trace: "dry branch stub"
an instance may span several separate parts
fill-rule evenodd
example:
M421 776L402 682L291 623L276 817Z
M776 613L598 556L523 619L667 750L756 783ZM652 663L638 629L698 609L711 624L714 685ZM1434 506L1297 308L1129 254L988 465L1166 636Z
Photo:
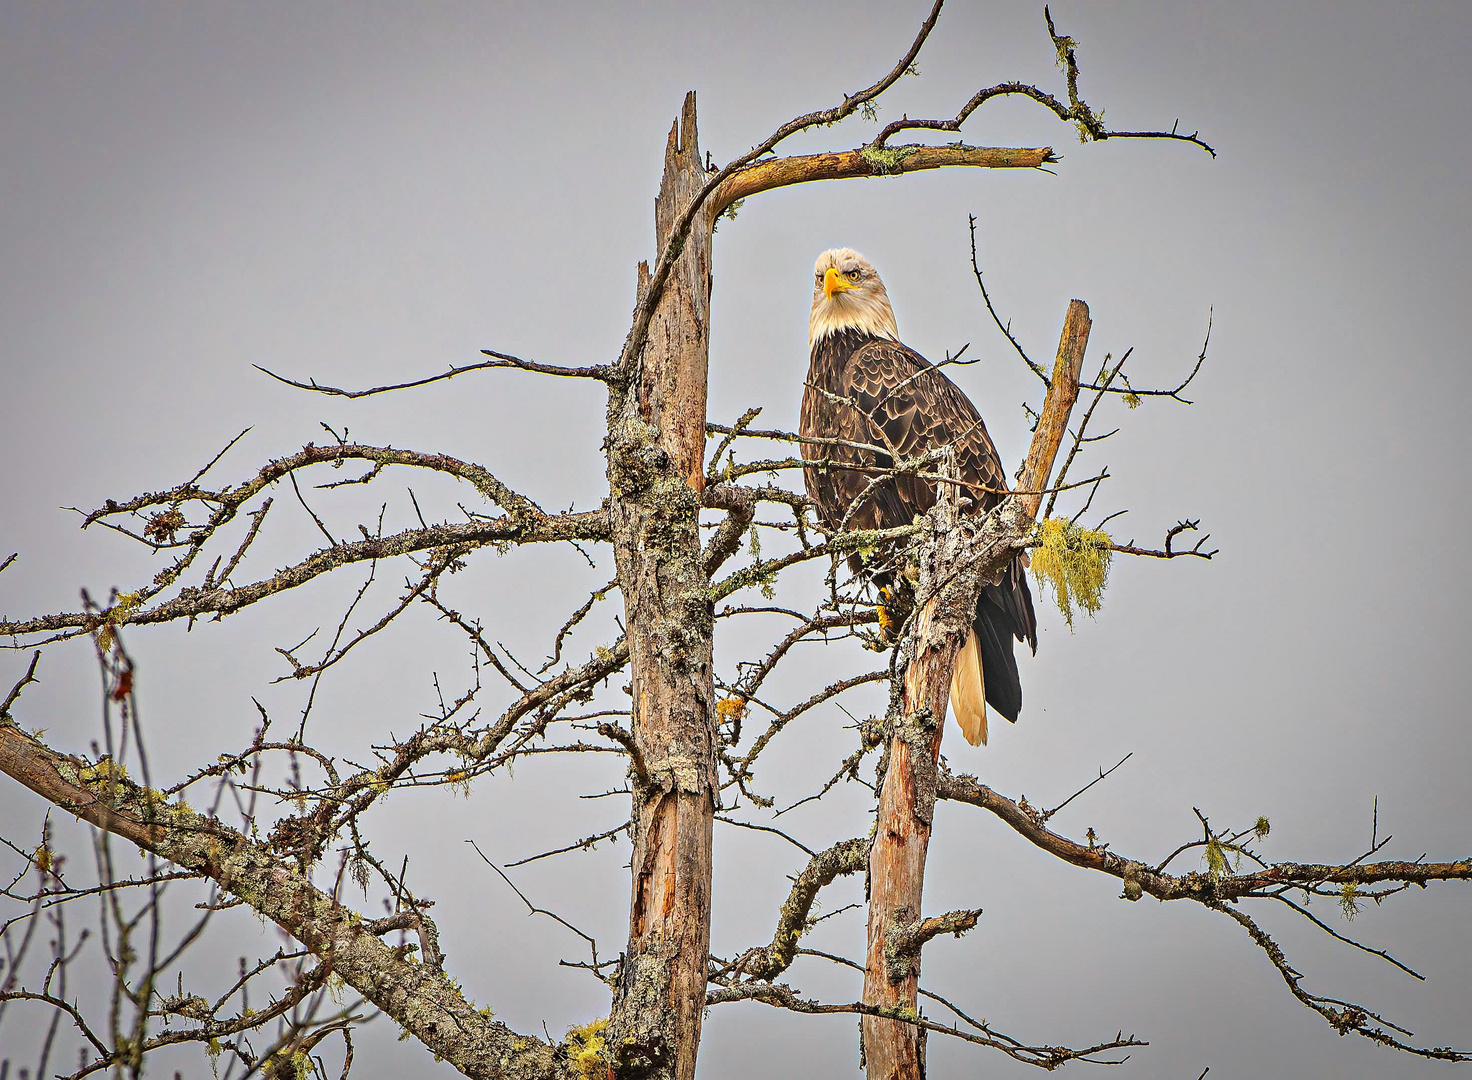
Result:
M921 941L912 931L921 918L924 873L937 787L937 766L948 705L952 666L969 627L982 583L994 576L1028 537L1040 503L1040 493L1011 495L980 523L960 517L954 497L940 497L931 513L932 536L919 557L918 610L909 634L902 689L891 708L889 745L881 783L877 825L869 863L870 894L864 1002L916 1014ZM1074 402L1090 325L1087 305L1075 299L1067 311L1053 375L1020 481L1021 492L1040 492L1046 487ZM912 1023L865 1015L862 1024L863 1055L869 1080L908 1080L924 1076L924 1030Z

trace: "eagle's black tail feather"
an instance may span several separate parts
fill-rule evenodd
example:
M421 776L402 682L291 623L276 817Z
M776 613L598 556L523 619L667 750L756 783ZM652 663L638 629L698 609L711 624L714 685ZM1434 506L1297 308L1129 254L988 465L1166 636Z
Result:
M987 594L992 587L987 587L979 600L973 628L979 640L986 702L1009 721L1016 722L1022 707L1022 691L1019 674L1013 650L1014 634L1012 620Z
M1015 559L999 583L984 585L978 601L973 627L978 640L986 703L1011 722L1016 722L1022 707L1022 690L1014 650L1014 641L1022 641L1036 651L1036 627L1031 598L1022 564ZM886 571L872 571L853 555L850 564L856 573L868 572L879 591L881 631L889 641L913 610L913 594L907 581Z

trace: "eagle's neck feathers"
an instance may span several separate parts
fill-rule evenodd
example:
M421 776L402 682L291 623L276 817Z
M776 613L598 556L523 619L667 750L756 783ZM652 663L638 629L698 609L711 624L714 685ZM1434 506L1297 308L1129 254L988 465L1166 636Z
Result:
M810 314L809 337L810 350L830 336L844 332L852 332L860 336L882 338L899 342L897 326L891 305L884 294L873 295L866 290L854 290L835 294L832 298L815 301Z

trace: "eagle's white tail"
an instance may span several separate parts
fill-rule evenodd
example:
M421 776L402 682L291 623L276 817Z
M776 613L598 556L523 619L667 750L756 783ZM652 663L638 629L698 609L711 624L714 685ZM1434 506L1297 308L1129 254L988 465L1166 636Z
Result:
M984 678L981 663L980 643L974 630L969 633L965 644L956 657L950 689L950 707L968 743L973 746L986 744L988 735Z

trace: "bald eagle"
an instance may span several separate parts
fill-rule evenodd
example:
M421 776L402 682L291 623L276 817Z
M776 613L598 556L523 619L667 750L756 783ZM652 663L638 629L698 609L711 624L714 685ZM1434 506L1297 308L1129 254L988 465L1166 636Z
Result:
M963 495L973 513L983 513L997 502L1007 483L1000 460L975 406L945 374L901 342L886 289L870 262L853 250L844 248L825 251L816 261L809 329L810 363L801 411L800 435L885 449L805 442L801 447L807 491L828 528L879 529L906 525L935 504L935 484L908 474L887 478L866 493L879 471L893 467L895 458L910 458L949 444L956 449ZM1021 711L1022 693L1012 640L1025 641L1036 652L1036 622L1021 554L1010 562L997 584L984 585L969 638L957 656L950 692L951 711L973 747L987 741L986 704L1014 723ZM894 565L895 551L864 559L851 557L852 568L873 578L888 606L904 588L903 573Z

